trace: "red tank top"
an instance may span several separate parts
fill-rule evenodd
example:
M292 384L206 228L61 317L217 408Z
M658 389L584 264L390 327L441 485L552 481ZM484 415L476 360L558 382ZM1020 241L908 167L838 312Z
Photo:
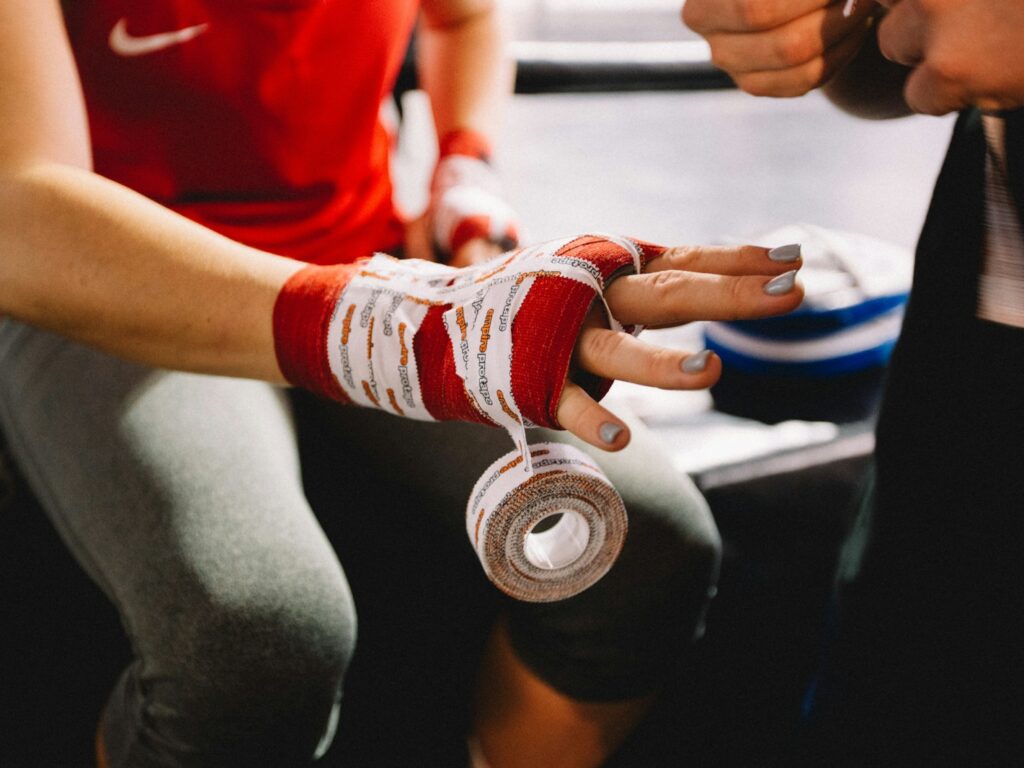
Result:
M418 6L414 0L64 0L65 20L78 64L88 108L95 170L226 236L264 250L320 263L343 261L400 243L402 230L392 203L388 159L389 137L379 117L380 102L389 94L401 65Z

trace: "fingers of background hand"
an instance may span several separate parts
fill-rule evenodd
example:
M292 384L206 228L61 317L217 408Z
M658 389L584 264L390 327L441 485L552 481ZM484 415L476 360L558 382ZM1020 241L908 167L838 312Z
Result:
M610 451L622 450L629 443L630 435L627 425L590 397L582 388L567 380L560 399L556 415L560 425L580 439L596 447Z
M836 0L686 0L682 10L683 23L701 35L718 32L747 32L771 29L804 15L825 7Z
M877 34L879 49L886 58L900 64L915 67L907 79L904 89L904 98L911 109L918 113L940 115L961 109L971 103L971 95L968 91L960 70L953 64L929 51L928 27L927 20L918 2L901 2L894 5L879 25Z
M916 67L907 80L904 97L914 111L930 114L944 114L972 104L986 112L1018 108L1024 103L1024 48L1021 44L1021 31L1024 27L1024 4L1017 0L901 0L894 4L878 26L879 46L886 58Z
M433 261L434 256L429 227L429 221L425 214L405 224L405 257Z
M461 267L468 266L484 262L498 255L503 251L499 246L483 238L475 238L468 241L456 250L449 261L450 266Z
M807 62L787 69L777 70L765 70L733 75L736 85L743 91L758 96L791 97L801 96L825 84L837 72L856 56L868 34L872 24L871 18L861 18L852 30L829 50L827 56L818 56Z
M902 2L895 5L886 15L880 24L877 32L879 49L886 58L896 63L914 67L924 59L927 46L927 24L918 2Z
M843 17L843 3L819 9L767 31L743 34L729 33L709 35L708 40L712 53L712 63L734 76L748 72L784 70L802 65L828 54L832 48L863 24L873 11L870 2L858 3L851 17Z
M709 387L717 381L721 373L721 363L718 357L709 353L688 354L683 351L652 345L624 332L598 328L587 328L581 334L576 350L576 362L579 367L598 376L666 389L699 389ZM687 372L682 365L690 359L690 368L697 367L697 371Z
M738 246L681 246L669 248L660 256L651 260L646 266L643 272L648 273L670 270L680 270L725 275L776 275L802 266L798 244L773 249L750 245Z
M912 71L904 85L904 98L910 108L917 113L933 115L943 115L963 108L973 103L962 81L950 77L926 61ZM984 105L979 100L978 107L994 106L997 110L999 105Z
M773 278L762 276L726 276L680 271L662 271L649 274L631 275L617 279L607 288L604 295L613 316L625 325L668 326L699 320L731 320L762 317L780 314L796 309L803 297L802 287L797 283L788 291L780 295L768 294L765 289L767 283L784 279L781 275Z

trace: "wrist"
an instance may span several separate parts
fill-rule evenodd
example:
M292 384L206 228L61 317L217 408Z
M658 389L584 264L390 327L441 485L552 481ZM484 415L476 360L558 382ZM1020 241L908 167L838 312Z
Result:
M505 200L497 172L490 163L491 149L489 140L482 133L469 129L461 128L445 133L439 141L439 155L431 184L431 199L432 237L442 258L448 259L473 239L495 244L502 250L509 250L517 245L519 238L518 216Z
M333 314L344 289L359 268L356 264L327 266L310 265L295 272L283 285L276 299L273 312L273 329L275 352L282 375L292 385L304 388L326 397L348 403L349 398L340 386L330 367L327 351L328 328Z
M471 157L487 163L491 163L492 147L490 140L485 134L470 128L456 128L447 132L438 139L438 155L439 161L449 156L456 155Z

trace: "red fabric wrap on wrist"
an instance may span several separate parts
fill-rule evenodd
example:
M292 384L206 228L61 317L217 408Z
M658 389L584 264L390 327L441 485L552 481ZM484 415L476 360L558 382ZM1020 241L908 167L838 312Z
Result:
M468 242L476 238L490 239L490 217L485 215L467 216L459 222L452 233L450 245L452 253L456 253Z
M359 268L358 263L328 266L310 265L299 270L288 279L278 294L273 311L273 331L277 361L283 375L293 385L305 388L317 394L346 403L351 402L330 370L326 348L328 327L342 290Z
M471 129L461 128L450 131L439 139L439 159L452 155L462 155L476 158L485 162L490 162L492 151L491 143L485 135Z
M635 249L621 238L588 235L573 239L549 255L552 268L570 267L578 275L585 270L591 277L573 277L543 268L526 267L520 277L532 281L511 323L511 367L507 385L518 413L537 426L558 428L557 410L579 334L592 306L613 279L636 271ZM345 287L364 267L365 262L348 265L307 267L294 274L283 287L275 305L273 323L277 357L282 372L291 383L342 402L352 402L329 367L328 331ZM433 304L418 323L411 338L422 405L433 419L469 421L490 424L501 423L501 417L481 412L459 375L451 338L442 316L452 308L452 304ZM573 379L598 400L606 393L612 382L582 372ZM661 254L665 249L648 243L631 241L639 249L642 265ZM372 290L362 283L344 298L350 312L364 299L359 292ZM395 343L375 335L371 321L365 356L377 343ZM393 411L405 415L392 394L390 401ZM494 274L515 263L513 253ZM511 407L495 392L507 416ZM363 386L387 387L379 377L375 386L363 381ZM380 279L380 275L367 272L365 278ZM387 408L372 397L374 406ZM350 348L342 341L342 355ZM376 381L371 367L368 381Z

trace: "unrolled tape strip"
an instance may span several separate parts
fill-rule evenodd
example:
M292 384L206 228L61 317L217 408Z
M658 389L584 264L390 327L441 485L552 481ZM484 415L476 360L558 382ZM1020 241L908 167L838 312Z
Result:
M533 471L528 471L520 451L510 452L491 465L476 484L467 505L466 520L468 534L487 576L500 590L517 599L532 602L551 602L577 595L603 577L612 566L623 546L628 526L626 511L619 494L589 456L572 446L555 443L540 443L530 446Z

